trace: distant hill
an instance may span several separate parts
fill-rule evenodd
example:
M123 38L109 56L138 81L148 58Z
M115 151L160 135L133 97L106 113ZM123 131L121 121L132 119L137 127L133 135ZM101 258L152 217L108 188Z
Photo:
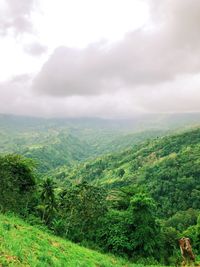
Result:
M129 185L137 187L143 187L155 199L158 204L158 211L160 215L170 216L181 210L185 210L189 208L199 209L200 205L200 127L183 133L171 135L150 140L118 153L111 153L110 155L99 157L98 159L86 162L71 169L63 167L58 170L54 173L54 177L58 177L61 172L63 181L73 182L82 180L86 180L96 185L103 186L110 189L117 189Z
M39 172L44 173L55 169L64 165L70 166L99 156L105 154L122 150L149 139L165 135L168 133L190 127L200 123L200 113L192 114L175 114L167 115L160 114L142 115L129 119L119 119L79 118L53 118L49 119L41 118L35 118L22 116L6 115L0 114L0 153L6 154L9 153L17 153L33 159L37 162Z

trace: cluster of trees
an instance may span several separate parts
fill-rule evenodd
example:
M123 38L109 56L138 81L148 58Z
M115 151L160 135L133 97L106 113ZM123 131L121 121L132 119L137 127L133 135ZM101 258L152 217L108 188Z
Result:
M133 192L132 196L125 196L124 202L128 203L122 208L122 204L118 209L116 202L109 200L105 190L88 184L87 182L83 182L68 189L64 189L56 195L56 190L55 185L52 180L47 179L42 186L42 199L44 199L44 212L45 216L42 217L47 225L57 234L65 237L75 242L91 244L107 252L111 252L132 258L139 258L148 257L160 260L157 253L160 248L161 237L160 239L161 228L160 224L157 220L155 213L155 204L152 199L145 194L141 193L136 194ZM122 202L121 198L118 202Z
M140 187L145 185L148 192L158 205L157 209L159 210L160 216L167 218L173 215L180 210L186 210L190 208L197 209L200 207L200 166L199 162L200 148L200 128L188 132L176 135L159 138L151 140L119 153L114 153L80 165L65 171L67 179L72 181L84 179L90 182L94 185L100 185L110 189L114 189L128 185L136 184ZM187 191L187 198L185 195Z
M181 211L166 219L159 217L159 213L156 207L156 202L146 193L144 189L133 186L126 187L109 193L106 189L92 185L84 181L72 186L64 187L58 186L53 180L49 179L41 180L34 175L34 166L30 160L17 155L0 156L0 204L2 212L11 211L23 216L32 223L36 223L43 224L56 234L76 242L102 250L131 258L147 264L157 262L161 262L167 264L173 263L177 260L178 246L178 238L185 234L191 238L195 250L199 250L200 238L200 219L198 210ZM123 171L120 171L119 175L124 176Z
M1 156L0 159L0 209L2 212L11 211L16 212L20 214L26 214L30 208L35 204L36 181L33 170L34 170L34 166L32 162L28 159L23 158L18 155L8 155L6 156Z

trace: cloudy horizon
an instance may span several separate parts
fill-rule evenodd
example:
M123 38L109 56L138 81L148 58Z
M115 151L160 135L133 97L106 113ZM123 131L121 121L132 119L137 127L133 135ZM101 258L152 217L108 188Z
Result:
M124 1L74 0L61 0L48 2L47 0L0 0L0 54L1 58L0 87L0 113L46 117L89 117L120 118L129 117L139 114L200 112L200 62L197 58L200 54L200 38L198 32L198 27L200 20L200 0L194 0L128 0Z

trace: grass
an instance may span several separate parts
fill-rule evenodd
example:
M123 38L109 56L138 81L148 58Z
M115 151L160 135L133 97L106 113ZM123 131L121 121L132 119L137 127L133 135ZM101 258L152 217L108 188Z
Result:
M11 215L4 215L0 214L0 266L10 266L16 267L21 266L45 267L49 266L54 267L101 267L113 267L111 266L119 267L123 266L130 267L140 267L143 265L138 265L128 262L123 259L117 258L111 255L105 255L95 251L82 247L71 242L52 235L33 226L31 226L24 222L22 220Z

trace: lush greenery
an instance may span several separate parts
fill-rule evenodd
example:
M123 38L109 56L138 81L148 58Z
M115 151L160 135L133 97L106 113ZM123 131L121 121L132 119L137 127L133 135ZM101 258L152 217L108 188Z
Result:
M21 214L23 213L27 213L30 208L34 203L34 196L36 189L36 185L35 178L33 172L33 166L31 161L20 156L16 155L9 155L4 157L0 157L0 176L1 180L0 185L0 207L2 212L9 211L15 211Z
M177 212L182 210L186 210L190 208L199 209L200 205L200 161L199 157L200 153L200 129L199 128L179 134L169 136L150 140L131 149L126 150L120 153L116 153L87 162L72 169L65 168L57 170L57 175L55 172L55 177L61 173L66 177L66 181L81 180L87 181L93 184L115 190L120 187L134 185L143 190L147 191L156 202L158 214L167 217L171 216Z
M37 171L44 173L51 171L58 167L65 165L70 166L73 164L83 161L108 153L130 147L142 142L147 139L163 135L172 130L197 124L200 120L200 113L186 114L162 115L158 114L150 115L137 116L131 119L123 120L108 120L91 118L69 119L50 119L36 118L8 115L0 115L0 153L16 153L35 160L38 165Z
M117 255L128 257L138 263L153 264L163 263L164 264L175 264L181 259L177 256L178 246L178 238L184 233L191 237L194 249L198 252L199 246L199 229L200 215L198 221L197 218L200 212L191 210L185 218L180 212L175 216L164 221L159 218L156 208L156 203L147 193L137 192L138 188L132 187L127 187L117 192L113 195L109 191L102 188L91 185L84 181L70 187L57 187L54 181L48 178L42 181L35 181L29 162L20 156L10 156L1 157L2 166L4 166L4 170L1 174L1 178L4 182L4 186L1 190L8 187L8 197L0 198L0 204L5 207L6 211L10 210L22 216L32 224L38 225L38 227L45 226L55 234L81 244L92 247L105 252L111 252ZM13 185L11 182L10 174L15 177ZM179 228L174 227L174 221L176 221ZM13 195L11 188L17 192ZM23 189L25 185L26 190ZM19 208L17 204L19 201Z
M22 266L42 266L40 267L54 266L58 267L65 266L75 267L79 266L84 267L96 267L94 266L106 267L117 266L115 267L127 266L140 267L141 265L132 264L125 260L117 258L113 256L108 256L85 248L74 244L70 242L57 237L47 232L47 230L41 228L40 230L36 227L31 226L16 217L9 215L0 215L0 238L1 236L0 250L1 254L0 261L0 266L11 266L15 267Z
M200 128L195 128L188 131L160 137L159 131L151 131L131 134L124 130L117 129L116 134L112 136L114 125L110 128L103 123L105 128L98 134L98 128L95 123L90 121L86 123L88 128L82 127L80 120L73 129L74 122L61 121L56 125L50 120L43 128L37 119L32 121L27 131L27 123L22 120L18 127L8 124L4 131L10 133L11 143L3 137L1 143L3 150L0 159L0 205L2 213L13 212L16 216L20 216L35 227L31 227L13 218L1 216L0 229L0 237L3 241L1 248L3 266L7 264L38 266L62 266L65 255L65 247L71 255L69 266L77 266L82 255L80 266L124 266L129 266L128 262L109 257L87 250L40 231L42 230L104 253L110 253L120 256L136 263L148 265L154 264L177 265L181 261L178 243L178 239L183 236L190 237L196 256L200 248L200 158ZM12 142L16 145L13 150L28 157L15 154L6 154L12 151ZM19 136L22 143L17 143L13 133ZM32 248L29 256L25 247ZM29 235L25 239L25 234L30 231L34 232ZM104 146L99 144L105 139ZM130 147L120 152L123 148L128 146ZM23 240L20 244L19 237ZM109 153L105 156L100 154ZM50 238L55 241L49 242Z

